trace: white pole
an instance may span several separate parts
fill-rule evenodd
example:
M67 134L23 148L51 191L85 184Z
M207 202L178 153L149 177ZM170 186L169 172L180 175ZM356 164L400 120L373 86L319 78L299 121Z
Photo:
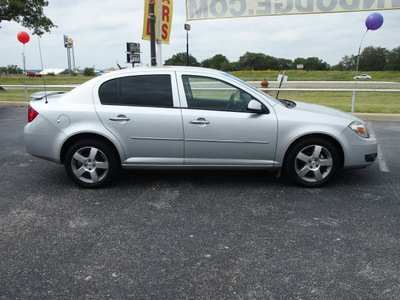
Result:
M162 0L156 0L157 2L157 16L156 20L157 26L157 64L158 66L162 66Z
M25 77L24 94L25 92L25 100L27 103L27 75L26 71L25 56L25 42L23 45L23 51L22 55L23 61L23 66Z
M73 63L72 68L75 68L76 66L75 60L74 49L74 45L72 42L72 61Z
M356 73L354 86L352 98L352 103L351 112L354 113L355 105L356 96L357 82L358 71L359 63L359 59L361 51L361 46L364 38L369 29L367 29L367 30L364 34L361 40L358 51L356 67Z

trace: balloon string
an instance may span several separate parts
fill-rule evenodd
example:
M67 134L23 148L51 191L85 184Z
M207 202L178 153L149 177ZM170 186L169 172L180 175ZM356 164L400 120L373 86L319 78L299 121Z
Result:
M26 66L25 49L25 43L23 43L23 51L22 55L23 59L23 65L25 77L24 82L24 88L25 100L27 103L27 77Z
M355 79L353 92L352 101L352 106L351 110L352 114L354 112L355 104L356 93L357 85L358 72L359 64L360 55L362 43L369 29L367 29L362 38L359 46L357 58L356 67L356 75L354 79Z
M356 77L357 77L359 61L361 51L362 43L369 29L367 29L363 36L359 45L357 57L356 72Z
M358 53L358 57L360 55L360 51L361 49L362 43L366 35L369 30L370 29L367 29L362 38L359 46Z

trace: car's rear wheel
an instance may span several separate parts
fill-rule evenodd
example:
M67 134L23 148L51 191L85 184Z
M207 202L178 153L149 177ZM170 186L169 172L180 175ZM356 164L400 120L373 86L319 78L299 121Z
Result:
M291 148L287 154L284 167L289 178L303 186L310 187L316 187L324 184L335 174L339 167L340 163L340 156L338 151L334 144L332 144L329 140L321 138L309 138L300 141Z
M111 182L117 175L120 166L116 151L106 143L93 139L80 141L72 145L68 150L65 157L65 162L64 162L66 171L71 180L83 187L88 188L97 188L102 187Z

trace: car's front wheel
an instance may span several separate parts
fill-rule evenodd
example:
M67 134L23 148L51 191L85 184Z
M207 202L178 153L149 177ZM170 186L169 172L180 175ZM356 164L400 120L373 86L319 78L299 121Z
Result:
M66 171L71 180L83 187L88 188L99 188L111 182L117 175L120 166L116 151L107 144L101 141L93 139L80 141L72 145L68 150L65 157L65 162L64 162Z
M324 184L335 174L339 167L340 163L340 156L338 151L334 144L333 144L328 140L321 138L309 138L301 141L294 145L294 147L290 149L286 157L285 166L284 166L289 178L303 186L310 187L316 187Z

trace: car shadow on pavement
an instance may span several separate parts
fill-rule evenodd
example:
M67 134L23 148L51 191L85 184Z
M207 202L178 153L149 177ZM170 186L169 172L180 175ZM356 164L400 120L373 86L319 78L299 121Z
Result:
M273 172L262 170L123 170L117 180L111 185L116 186L125 187L135 185L152 184L156 184L159 182L166 182L178 184L185 182L189 182L196 185L215 186L243 184L247 186L252 185L258 186L263 185L279 185L283 184L282 180L277 179L275 172Z

